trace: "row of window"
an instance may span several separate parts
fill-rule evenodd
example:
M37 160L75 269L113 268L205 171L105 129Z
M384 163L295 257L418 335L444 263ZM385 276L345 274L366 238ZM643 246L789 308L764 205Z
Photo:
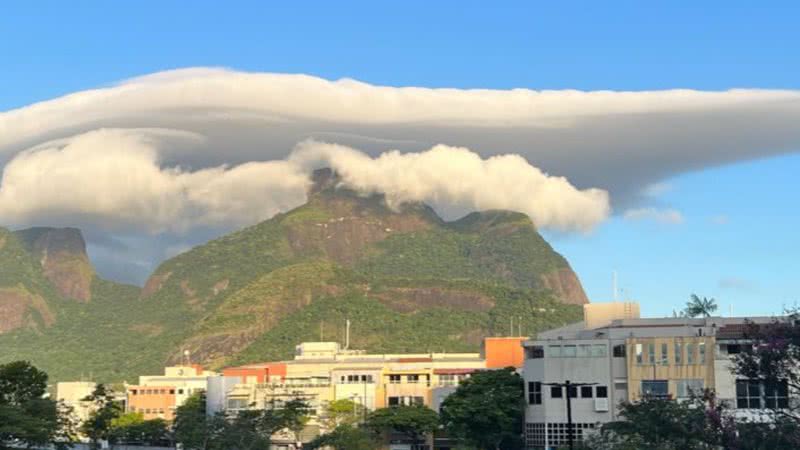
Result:
M553 358L578 358L607 357L607 346L603 344L577 344L575 345L551 345L547 346L547 356ZM542 346L533 346L526 349L528 359L539 359L544 357L544 350Z
M429 379L428 375L409 374L405 376L405 382L413 384L423 382L428 383ZM399 384L403 382L402 375L398 375L388 375L390 385L391 384Z
M783 409L789 407L788 390L788 383L784 381L776 383L763 383L758 381L748 380L737 380L736 385L736 404L738 409Z
M403 406L424 405L424 397L418 396L388 396L388 406Z
M566 445L568 442L568 435L569 425L565 423L546 423L546 427L544 423L527 423L525 431L526 445L529 447L545 447ZM591 423L572 423L572 436L575 441L580 442L583 440L585 430L594 430L597 424Z
M673 360L675 365L691 365L698 364L703 365L706 361L706 347L705 342L691 343L678 342L676 341L673 346ZM636 363L640 365L646 364L653 365L657 364L666 366L670 364L669 351L669 347L668 343L661 343L659 346L659 354L656 353L656 343L648 343L646 349L646 356L644 351L645 349L643 344L635 344L635 353Z
M373 375L350 375L344 376L343 374L340 378L340 383L346 384L347 383L373 383Z
M596 385L594 386L570 386L567 394L571 398L608 398L608 386ZM537 405L542 403L543 390L543 386L541 382L528 382L528 404ZM550 398L557 399L563 398L565 387L559 386L549 386ZM580 392L580 397L578 395Z
M145 414L164 414L165 410L162 408L140 408L138 409L134 407L131 407L130 410L132 412L139 412Z
M173 395L176 393L175 389L131 389L130 391L131 395L164 395L168 394ZM179 389L178 392L179 394L183 394L183 389Z

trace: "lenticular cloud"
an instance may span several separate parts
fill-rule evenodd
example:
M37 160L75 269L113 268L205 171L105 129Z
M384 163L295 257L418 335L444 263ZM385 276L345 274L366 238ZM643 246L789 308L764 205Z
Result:
M800 150L800 91L743 89L715 92L676 90L632 92L555 90L439 89L379 86L347 79L331 81L305 75L240 72L222 69L193 68L153 74L0 113L0 225L19 227L32 225L79 226L89 231L90 247L126 242L130 252L156 241L159 248L181 248L304 203L310 169L327 164L341 173L346 184L365 192L385 191L389 202L425 201L450 218L474 209L503 208L526 212L537 225L557 230L586 231L604 220L611 210L629 211L628 218L655 218L649 187L682 172ZM159 258L155 250L142 256L137 264L145 268Z

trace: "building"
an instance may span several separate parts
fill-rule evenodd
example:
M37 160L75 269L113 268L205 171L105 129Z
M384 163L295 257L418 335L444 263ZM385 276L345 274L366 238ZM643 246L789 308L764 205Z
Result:
M138 385L125 385L127 402L126 411L131 412L138 412L143 414L145 420L159 418L171 421L174 417L176 408L184 403L188 398L194 394L207 391L209 378L220 376L216 373L204 370L201 366L195 365L165 367L164 375L148 376L140 376Z
M522 344L529 337L489 337L484 339L484 353L486 360L486 367L498 369L509 367L521 368L524 364L524 354Z
M307 342L297 346L294 358L288 361L253 364L223 369L223 378L240 380L227 390L225 405L227 411L233 412L248 408L260 408L276 406L292 398L303 398L310 404L314 412L303 435L309 439L325 431L321 418L328 403L336 400L348 399L365 408L358 408L365 413L375 409L393 406L418 404L438 408L445 391L435 392L440 388L447 388L451 393L460 381L476 370L486 369L486 360L478 353L370 354L363 351L346 349L334 342Z
M527 447L533 449L559 446L567 443L567 421L566 400L569 395L572 411L573 435L578 441L603 424L618 419L617 405L622 401L636 401L647 395L680 399L689 397L692 392L707 388L717 390L719 398L738 408L753 410L772 402L788 402L787 396L769 399L763 397L768 393L764 386L752 386L745 381L736 379L730 372L729 356L741 343L744 318L674 318L638 319L638 308L621 304L594 304L585 310L585 321L538 334L536 339L524 341L525 361L523 372L527 402L525 432ZM569 389L551 384L568 382L586 384ZM746 398L748 389L760 400ZM769 318L750 318L756 322L769 322Z
M92 403L83 399L91 395L96 387L96 383L83 381L76 381L72 382L58 382L56 385L56 400L63 403L72 409L73 418L80 423L86 421L94 410Z

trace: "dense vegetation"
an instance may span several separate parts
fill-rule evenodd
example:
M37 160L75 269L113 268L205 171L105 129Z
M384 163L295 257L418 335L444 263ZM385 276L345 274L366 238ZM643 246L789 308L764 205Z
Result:
M507 334L512 317L526 335L580 319L580 306L563 304L557 293L545 290L540 277L557 270L569 270L568 263L545 242L525 215L498 211L472 214L456 222L445 223L424 205L408 205L398 212L387 208L379 196L363 197L330 189L311 196L306 205L253 226L208 242L162 263L143 289L93 278L91 303L82 304L59 297L42 273L42 269L14 234L0 229L0 288L22 288L40 297L45 307L31 310L32 325L0 334L0 362L25 358L46 369L54 380L89 378L107 382L134 381L138 374L158 373L163 365L180 360L183 349L190 349L193 360L213 367L290 357L297 342L321 339L342 341L344 320L353 321L352 347L378 352L478 351L483 336Z

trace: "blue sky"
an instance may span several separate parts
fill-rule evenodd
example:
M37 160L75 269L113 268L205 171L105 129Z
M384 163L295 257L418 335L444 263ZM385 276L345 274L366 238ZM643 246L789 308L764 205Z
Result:
M744 2L601 2L510 2L491 7L475 2L299 2L272 4L261 2L228 2L223 8L216 2L20 2L4 4L0 22L0 111L156 71L193 66L222 66L248 71L303 73L334 79L346 76L371 83L396 86L610 90L682 89L721 90L740 87L799 89L800 31L796 24L800 6L792 2L772 2L768 9ZM589 235L547 235L573 264L593 301L611 297L611 272L616 269L626 294L641 302L645 314L666 314L681 306L691 292L716 297L726 313L730 304L736 314L772 314L799 298L798 264L800 216L797 211L799 155L790 155L685 174L666 181L656 197L658 203L681 212L685 220L679 224L627 221L617 215Z

